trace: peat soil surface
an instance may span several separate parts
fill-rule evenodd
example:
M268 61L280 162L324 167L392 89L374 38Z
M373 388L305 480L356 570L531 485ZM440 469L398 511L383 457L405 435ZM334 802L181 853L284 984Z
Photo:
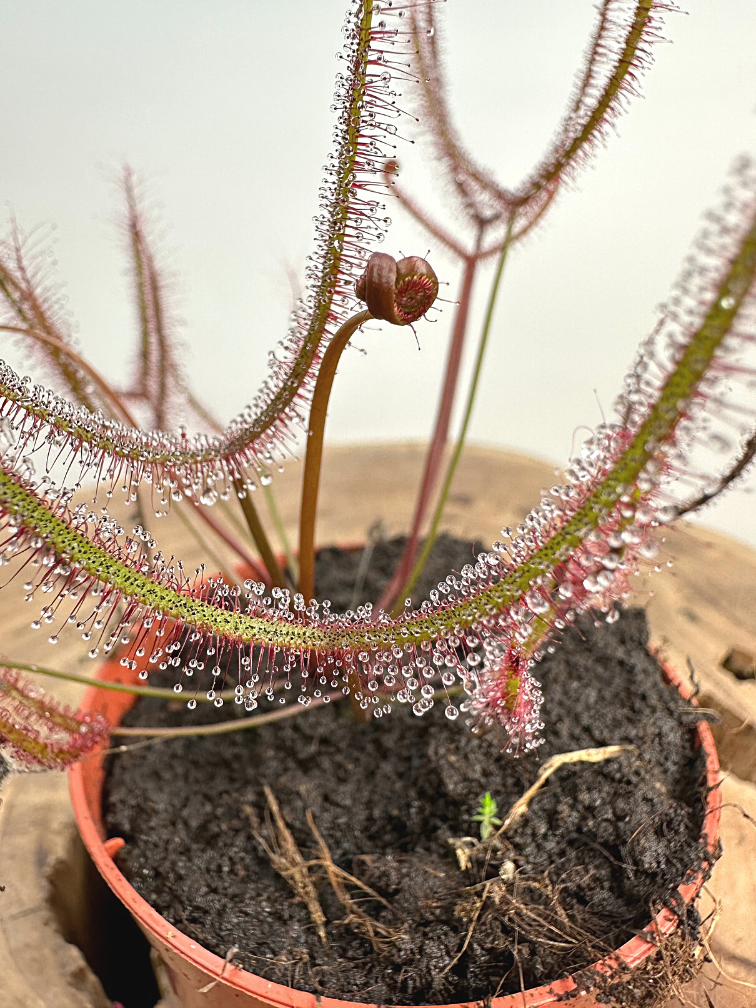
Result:
M584 620L534 669L544 688L545 743L519 760L500 753L506 741L497 730L475 736L461 718L450 723L439 702L421 718L397 703L391 715L364 725L351 720L347 703L332 704L275 725L218 736L176 739L111 757L104 807L109 835L126 839L117 864L141 895L172 924L222 957L235 946L234 963L271 980L310 992L375 1004L421 1005L480 1000L534 986L580 969L633 936L663 904L675 906L676 888L689 871L701 868L704 760L692 746L691 707L664 686L656 660L646 651L647 629L643 611L633 609L611 625ZM604 762L566 765L554 773L521 820L494 849L477 851L467 838L480 835L472 817L486 791L497 801L500 818L534 781L543 762L554 754L613 744L633 744L638 750ZM205 723L244 714L236 704L196 707L141 697L124 721L131 725ZM361 554L324 550L318 558L318 595L342 610L349 606ZM475 544L441 539L418 599L449 571L474 560ZM376 600L399 555L400 541L376 545L360 601ZM455 848L471 851L470 864L462 871ZM695 910L687 910L687 927L696 930ZM165 686L167 672L150 678Z

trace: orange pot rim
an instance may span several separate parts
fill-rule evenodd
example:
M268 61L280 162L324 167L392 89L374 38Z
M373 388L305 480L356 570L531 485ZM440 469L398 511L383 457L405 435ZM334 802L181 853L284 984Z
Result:
M221 985L263 1000L267 1004L282 1008L387 1008L362 1002L322 997L272 982L230 964L184 934L154 910L135 890L115 865L113 858L123 844L116 838L106 841L101 813L102 789L104 780L103 755L98 751L69 769L70 792L76 820L83 841L103 879L143 928L150 932L155 939ZM580 972L594 971L610 975L619 968L635 968L658 948L658 937L672 934L679 922L678 915L664 907L640 933L605 957ZM708 724L703 720L695 723L697 742L704 750L706 761L707 789L701 839L712 855L716 852L722 802L720 789L721 775L714 739ZM526 991L493 999L490 1008L536 1008L557 1003L561 996L577 989L579 985L572 975ZM117 723L135 700L134 695L88 687L79 711L104 713L112 723ZM703 871L699 871L676 888L683 902L688 905L698 896L704 881ZM669 664L661 662L664 680L679 691L682 697L696 703L692 691ZM99 679L127 682L134 677L115 660L101 665ZM480 1008L478 1001L427 1008ZM704 871L714 861L703 864Z

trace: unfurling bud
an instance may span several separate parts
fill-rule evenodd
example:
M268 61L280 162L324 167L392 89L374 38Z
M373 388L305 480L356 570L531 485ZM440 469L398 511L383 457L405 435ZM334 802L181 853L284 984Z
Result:
M366 302L369 310L376 319L383 319L395 325L407 325L419 319L433 304L438 294L439 284L433 268L422 258L415 256L406 257L397 262L388 254L376 252L371 255L365 271L356 284L356 296Z

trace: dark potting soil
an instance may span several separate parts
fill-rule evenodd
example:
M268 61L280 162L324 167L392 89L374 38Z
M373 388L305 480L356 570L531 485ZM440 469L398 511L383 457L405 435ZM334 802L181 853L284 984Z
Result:
M347 704L336 704L254 731L173 740L113 757L104 801L108 834L126 839L117 863L139 893L172 924L222 957L234 946L233 963L269 979L320 995L381 1004L423 1005L478 1000L535 986L580 969L633 936L663 904L678 908L675 889L688 872L700 869L704 761L692 745L691 708L663 685L658 664L648 652L645 615L633 609L612 625L584 619L535 670L544 690L545 744L518 760L502 754L504 738L495 730L476 736L459 720L449 723L440 704L420 718L398 704L390 716L365 725L351 721ZM555 754L617 743L638 747L606 762L564 765L532 800L526 815L486 857L465 840L461 852L472 849L471 865L461 871L453 840L479 835L473 817L484 793L491 792L501 816L532 783L545 759ZM124 720L132 726L208 722L240 716L238 705L196 707L142 697ZM348 608L361 554L328 550L318 556L318 596L331 598L334 609ZM472 561L475 545L445 539L440 542L418 599L451 569ZM376 545L360 601L376 600L396 561L401 542ZM277 804L303 861L319 863L296 868L297 852L280 833L264 789ZM696 911L686 910L686 926L696 931ZM318 907L326 920L318 936Z

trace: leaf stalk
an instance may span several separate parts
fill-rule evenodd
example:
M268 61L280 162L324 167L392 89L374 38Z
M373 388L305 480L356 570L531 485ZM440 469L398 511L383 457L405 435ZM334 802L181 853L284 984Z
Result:
M346 321L335 334L322 358L314 391L310 411L308 437L302 488L299 541L299 591L307 602L314 597L314 558L315 530L325 425L330 395L339 360L350 339L361 325L373 317L368 310L363 310Z
M440 494L423 547L412 571L399 593L391 614L396 617L403 607L403 600L413 589L424 567L438 534L438 527L444 511L448 496L464 446L473 410L500 285L512 240L513 229L516 215L512 215L509 221L505 238L502 244L496 269L492 282L489 298L462 424L452 456L450 460Z

